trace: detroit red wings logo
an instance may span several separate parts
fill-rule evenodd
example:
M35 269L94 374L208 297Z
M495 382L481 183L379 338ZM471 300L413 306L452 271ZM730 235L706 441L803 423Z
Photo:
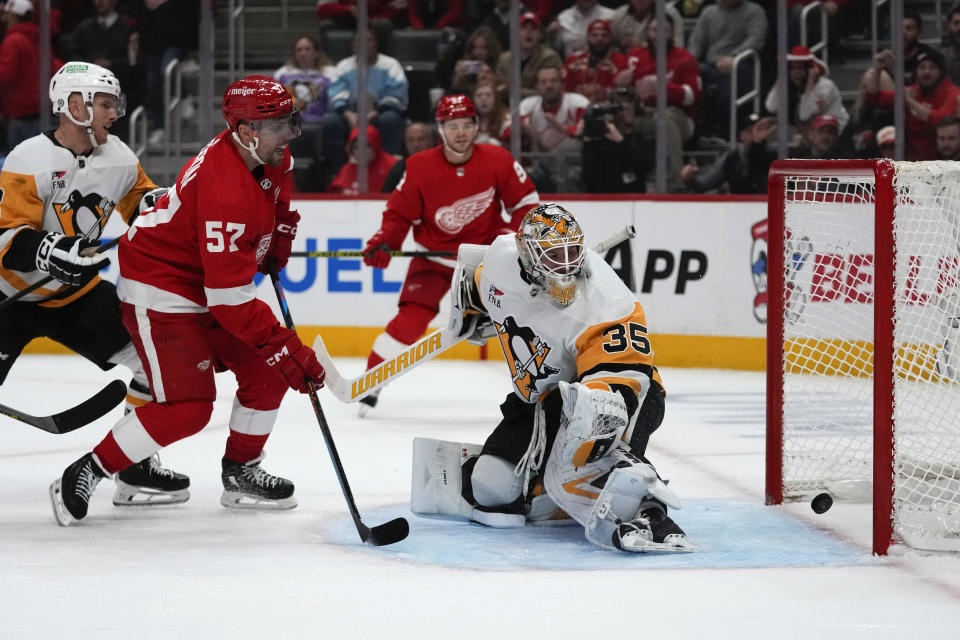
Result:
M495 193L495 188L491 187L484 191L455 201L452 205L439 208L434 216L439 227L446 232L452 234L459 233L464 227L482 214L492 203Z
M258 264L260 264L269 251L272 239L272 234L266 234L260 238L256 251L256 260Z

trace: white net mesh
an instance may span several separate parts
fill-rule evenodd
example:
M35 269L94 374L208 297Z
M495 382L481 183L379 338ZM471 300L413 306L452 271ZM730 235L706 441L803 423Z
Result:
M786 307L784 311L783 491L788 500L827 491L842 499L869 499L873 474L873 370L874 178L839 175L816 178L787 178L785 208L785 269ZM945 163L898 163L896 167L895 252L894 373L894 415L894 442L876 445L893 447L895 483L893 516L895 536L913 547L960 550L960 336L960 277L960 167Z

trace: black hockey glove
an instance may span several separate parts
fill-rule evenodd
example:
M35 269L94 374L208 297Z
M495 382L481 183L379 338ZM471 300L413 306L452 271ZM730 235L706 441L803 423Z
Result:
M40 243L36 256L36 266L38 270L45 272L64 284L71 286L80 286L96 276L99 271L110 263L109 258L104 254L94 252L99 245L99 241L79 236L67 236L54 232L46 233Z

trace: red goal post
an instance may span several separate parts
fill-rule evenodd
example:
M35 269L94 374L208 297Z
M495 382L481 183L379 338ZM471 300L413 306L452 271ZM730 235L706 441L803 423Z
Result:
M873 500L873 552L884 555L893 541L925 549L960 550L960 367L952 369L960 355L960 163L898 163L885 160L787 161L774 162L769 175L768 250L766 503L808 499L824 491L837 497ZM958 347L953 353L950 338L955 337Z

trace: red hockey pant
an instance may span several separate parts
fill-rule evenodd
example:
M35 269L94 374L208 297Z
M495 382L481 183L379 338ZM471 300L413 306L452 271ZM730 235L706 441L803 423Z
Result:
M230 369L236 377L238 388L230 420L230 429L225 456L234 461L245 462L259 455L273 427L278 409L288 386L278 373L267 364L257 349L241 341L218 325L210 313L192 314L163 313L122 303L123 319L147 374L154 400L124 417L94 450L108 472L119 471L170 444L200 431L208 423L216 397L215 372Z

